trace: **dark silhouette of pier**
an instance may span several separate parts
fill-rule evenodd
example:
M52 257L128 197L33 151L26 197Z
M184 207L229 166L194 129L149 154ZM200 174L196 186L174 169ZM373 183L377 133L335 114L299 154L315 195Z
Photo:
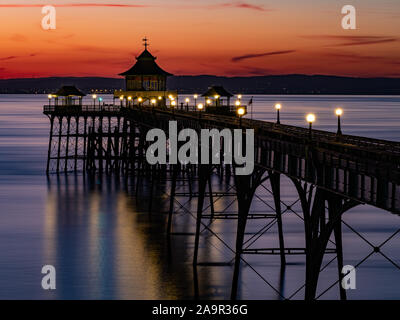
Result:
M237 219L236 244L234 251L234 269L231 298L235 299L237 294L241 261L243 256L252 254L279 255L282 269L286 263L286 257L290 255L306 255L305 299L317 299L317 286L324 255L336 255L338 270L337 282L341 299L346 299L346 291L341 287L343 260L341 216L356 206L367 204L395 214L400 214L400 143L313 130L311 135L308 129L269 122L246 119L228 115L218 115L202 112L200 117L197 108L187 106L177 109L159 106L127 105L112 104L95 106L44 106L44 114L50 118L50 131L47 173L62 173L82 171L92 173L121 175L135 179L136 195L145 181L151 197L159 181L170 181L170 205L166 227L168 236L173 236L172 224L176 197L184 197L191 201L197 201L195 244L193 260L194 267L198 265L199 241L202 227L209 227L204 221ZM169 121L177 121L178 130L185 128L199 129L255 129L255 171L249 176L235 175L235 164L203 165L150 165L146 160L146 151L149 144L145 139L148 131L154 128L164 129L167 134ZM287 176L296 188L301 205L304 224L305 248L286 247L281 215L292 208L284 203L281 199L281 176ZM250 248L244 244L247 221L254 219L274 220L278 227L278 247L260 248ZM254 213L250 210L257 188L264 187L267 182L270 195L274 203L273 213ZM218 212L213 206L215 199L225 197L237 202L238 211L234 213ZM227 183L225 190L212 190L211 181L214 176L233 183ZM373 252L380 253L380 247L374 247ZM150 199L148 211L153 211ZM177 184L185 186L178 190ZM210 205L205 207L206 199ZM392 261L396 268L400 267Z

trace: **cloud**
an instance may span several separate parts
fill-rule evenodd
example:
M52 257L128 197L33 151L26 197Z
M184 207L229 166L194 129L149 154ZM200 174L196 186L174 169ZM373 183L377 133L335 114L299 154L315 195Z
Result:
M337 47L356 46L365 45L382 44L386 43L395 42L399 40L393 37L383 36L352 36L330 35L318 35L314 36L302 36L303 38L323 40L329 40L346 41L344 42L328 45L325 47Z
M258 76L262 76L267 75L272 73L272 70L264 68L262 68L250 67L246 69L247 73L250 75Z
M348 60L381 60L386 59L385 57L377 56L367 56L354 53L326 53L323 55L328 56L329 56L337 58L342 58Z
M356 53L348 52L322 52L321 55L329 58L330 57L346 62L353 63L370 61L375 63L389 65L393 65L395 66L400 65L400 63L397 58L390 57L371 55L364 55Z
M33 54L30 54L26 56L14 56L16 55L4 57L0 57L0 61L7 61L16 59L20 58L29 57L34 57L38 55L35 53L31 53Z
M247 54L242 56L234 57L232 58L232 62L236 62L241 61L247 59L257 58L261 57L277 55L288 54L296 52L296 50L287 50L283 51L279 51L269 52L257 54Z
M133 4L126 4L106 3L67 3L63 4L54 4L51 6L58 7L109 7L130 8L145 8L150 7L149 5ZM43 7L46 5L42 4L0 4L0 8L30 8Z
M19 34L16 34L12 35L9 39L9 40L17 42L25 42L29 39L23 35Z
M216 8L232 8L249 9L259 11L271 11L259 5L255 5L243 2L234 2L232 3L223 3L211 6L211 7Z
M2 57L1 56L0 61L5 61L12 60L20 57L16 56L9 56L7 57Z

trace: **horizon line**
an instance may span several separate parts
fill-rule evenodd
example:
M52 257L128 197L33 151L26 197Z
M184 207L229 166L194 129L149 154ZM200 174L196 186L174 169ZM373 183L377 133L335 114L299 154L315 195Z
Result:
M290 74L284 74L262 75L234 76L222 76L209 74L189 75L173 75L170 77L205 77L228 78L249 78L272 77L294 76L321 77L331 77L342 78L365 79L400 79L400 75L388 76L348 76L344 75L324 74L310 74L292 73ZM40 77L28 77L6 78L0 78L0 81L13 80L32 80L62 78L79 78L77 79L90 78L124 80L124 78L105 76L46 76Z

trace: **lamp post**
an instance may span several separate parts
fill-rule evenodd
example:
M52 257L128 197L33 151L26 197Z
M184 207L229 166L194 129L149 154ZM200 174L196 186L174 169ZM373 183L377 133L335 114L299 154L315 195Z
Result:
M275 108L277 112L277 124L280 124L280 111L282 107L281 104L280 105L279 103L275 105Z
M204 108L204 105L200 103L200 104L197 105L197 107L199 114L199 119L201 119L201 113Z
M175 109L177 105L177 104L176 100L172 100L171 103L171 107L173 115L175 113Z
M312 136L312 126L313 122L317 119L316 118L314 114L308 114L306 118L306 119L309 124L309 137L311 140Z
M120 105L122 108L123 104L124 96L121 96L119 97L120 101Z
M190 99L188 98L185 99L186 105L186 111L189 111L189 107Z
M194 105L197 106L197 102L198 96L196 93L194 96Z
M217 107L219 103L219 101L220 96L219 95L216 95L214 96L216 105Z
M242 118L245 114L245 108L241 107L237 109L237 113L239 117L239 123L241 129L242 126Z
M138 100L140 108L142 106L143 98L139 97Z
M156 99L152 99L151 102L151 103L153 110L155 106L157 102L157 100Z
M52 96L51 94L48 95L49 103L49 108L51 106L51 102Z
M95 94L92 95L94 106L96 106L96 103L97 95Z
M131 106L132 96L129 96L128 99L128 107L130 107Z
M341 108L337 108L335 111L336 116L337 114L338 120L338 124L337 135L342 135L341 126L341 117L343 113L343 110Z

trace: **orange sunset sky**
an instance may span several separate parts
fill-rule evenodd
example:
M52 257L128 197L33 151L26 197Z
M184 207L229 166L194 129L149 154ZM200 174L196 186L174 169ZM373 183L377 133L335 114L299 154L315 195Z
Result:
M259 0L234 1L230 0L169 0L140 0L136 1L118 0L80 0L51 1L29 0L24 1L0 0L0 78L64 76L98 76L113 77L129 68L134 62L134 57L143 50L142 39L146 35L150 40L150 51L158 57L158 63L166 70L177 75L193 75L206 74L230 76L246 76L301 73L371 77L375 76L400 77L400 0L353 0L349 1L327 0L281 0L277 1ZM357 30L343 30L341 26L341 7L350 3L357 8ZM57 10L57 30L44 31L41 26L43 15L41 11L43 5L54 5Z

